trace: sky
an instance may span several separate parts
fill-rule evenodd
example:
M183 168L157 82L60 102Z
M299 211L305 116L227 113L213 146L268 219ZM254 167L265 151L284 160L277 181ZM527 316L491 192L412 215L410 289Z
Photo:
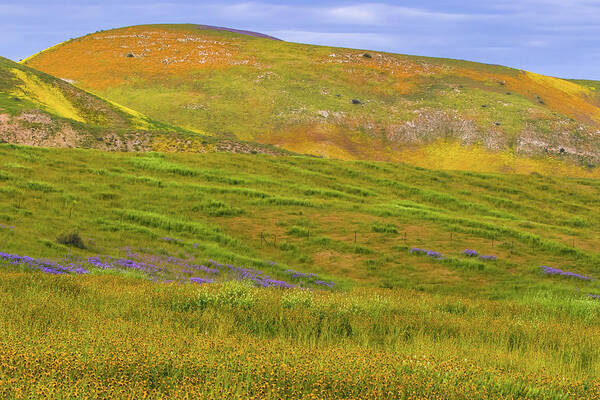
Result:
M283 0L275 1L206 0L0 0L0 55L17 61L62 41L96 31L132 25L154 23L193 23L220 26L262 32L288 41L393 52L397 53L462 59L509 66L558 77L600 80L600 0L440 0L376 1L372 2L312 0L302 1Z

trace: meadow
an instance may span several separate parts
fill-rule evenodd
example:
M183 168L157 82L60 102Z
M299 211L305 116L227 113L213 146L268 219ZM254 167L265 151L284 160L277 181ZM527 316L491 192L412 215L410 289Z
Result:
M95 150L34 148L3 144L0 148L0 393L1 399L138 398L600 398L600 339L599 228L600 184L596 179L432 170L403 164L331 160L298 156L276 157L258 154L110 153Z

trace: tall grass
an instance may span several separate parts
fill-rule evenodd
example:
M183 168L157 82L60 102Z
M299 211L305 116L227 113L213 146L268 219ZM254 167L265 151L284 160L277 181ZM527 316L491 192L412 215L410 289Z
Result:
M261 290L239 283L208 286L158 285L138 279L106 275L81 278L4 271L0 286L0 353L4 362L0 370L0 392L3 398L77 398L82 396L172 398L227 396L231 398L295 398L309 396L333 398L359 397L364 398L529 398L533 399L596 398L600 395L597 379L600 356L598 336L594 334L600 315L599 303L582 298L547 298L531 292L519 302L479 300L431 295L409 290L357 289L343 294L300 291Z

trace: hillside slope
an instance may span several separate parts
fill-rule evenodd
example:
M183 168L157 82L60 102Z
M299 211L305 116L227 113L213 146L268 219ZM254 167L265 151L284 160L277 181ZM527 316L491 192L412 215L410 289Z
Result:
M136 151L158 150L167 151L203 151L265 152L275 154L282 152L251 143L245 143L235 140L217 139L194 133L181 128L154 120L138 112L87 92L74 86L67 80L59 79L42 72L0 57L0 141L18 144L52 147L77 147L96 148L105 150Z
M83 149L50 149L0 144L0 370L0 398L77 398L82 397L129 398L358 398L531 399L600 398L600 281L600 185L598 180L526 175L436 171L402 164L237 154L123 153Z
M421 287L438 292L479 289L477 296L487 293L499 295L510 289L507 282L522 288L536 284L540 277L539 265L548 265L592 276L599 274L600 186L595 179L552 178L535 175L495 175L466 172L442 172L400 164L338 161L305 157L274 157L257 155L207 154L114 153L77 149L43 149L2 145L0 151L0 198L0 233L8 235L2 250L37 257L59 258L66 249L54 241L61 232L79 231L86 244L87 250L72 249L71 254L88 257L97 254L118 257L133 252L150 256L187 254L201 260L209 259L259 267L284 279L286 266L336 279L339 284ZM498 256L496 264L466 259L461 252L467 248ZM412 246L442 253L445 261L407 252Z
M519 156L566 159L590 166L599 164L600 157L600 100L597 83L564 80L504 67L469 62L291 43L193 25L146 25L99 32L66 42L27 59L26 65L75 82L78 86L142 112L156 119L208 134L272 144L297 152L344 159L404 161L444 168L485 169L510 172L515 170L506 160ZM491 151L503 155L490 165L487 155Z
M109 150L123 149L134 150L142 148L151 135L147 134L145 139L141 132L164 130L168 125L158 123L137 112L102 99L75 87L68 82L0 57L0 139L7 142L57 147L96 147Z

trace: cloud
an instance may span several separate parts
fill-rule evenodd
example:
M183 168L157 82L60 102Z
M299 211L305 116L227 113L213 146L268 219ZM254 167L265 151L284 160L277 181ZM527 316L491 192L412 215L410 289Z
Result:
M389 25L400 22L398 20L408 20L435 21L439 20L452 21L466 20L473 18L483 18L488 16L482 15L472 15L460 13L441 12L433 11L423 8L416 8L400 6L396 6L383 3L365 3L339 7L324 7L319 14L323 20L336 23L369 25L382 24Z
M526 41L525 44L528 47L541 48L545 48L549 46L550 44L547 40L537 39L533 39Z

